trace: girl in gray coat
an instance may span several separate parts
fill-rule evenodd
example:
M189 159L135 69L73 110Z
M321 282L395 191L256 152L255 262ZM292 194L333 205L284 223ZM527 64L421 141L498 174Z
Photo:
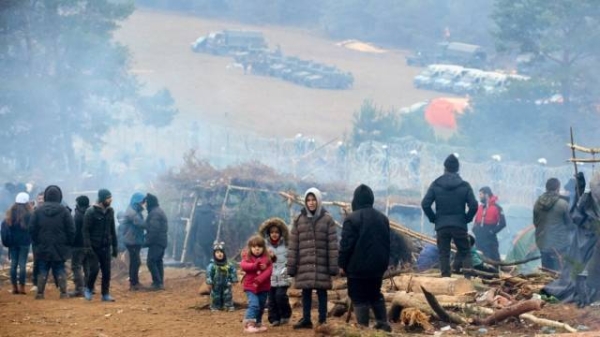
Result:
M285 222L279 218L270 218L263 222L259 228L259 232L265 239L266 243L266 247L270 254L275 256L275 260L271 277L271 288L269 292L267 305L268 309L268 319L272 326L277 326L288 323L291 315L291 308L287 291L291 282L289 277L286 272L287 256L289 236L289 231Z
M287 267L288 275L295 278L295 287L302 290L302 297L303 317L298 323L294 325L294 329L311 329L313 325L311 319L312 291L316 288L318 300L318 322L323 325L326 321L327 311L327 290L332 288L332 282L331 277L338 274L338 245L336 225L333 219L321 205L321 192L315 188L309 188L305 194L305 207L294 221L291 232L289 246Z

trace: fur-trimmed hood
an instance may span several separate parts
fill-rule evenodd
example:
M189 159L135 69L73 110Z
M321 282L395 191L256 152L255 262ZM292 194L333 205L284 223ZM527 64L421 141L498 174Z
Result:
M266 220L261 224L258 231L260 235L266 238L269 238L268 230L273 226L277 226L281 232L281 236L287 244L289 236L289 231L288 227L283 219L277 217L273 217Z

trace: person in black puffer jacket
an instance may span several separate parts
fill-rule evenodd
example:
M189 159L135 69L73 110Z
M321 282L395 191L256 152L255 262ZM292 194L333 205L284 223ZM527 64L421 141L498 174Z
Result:
M147 261L147 265L152 277L152 281L151 290L164 290L164 271L163 260L164 254L167 244L168 221L164 212L160 207L157 197L149 193L146 196L146 202L148 213L146 220L146 228L147 232L144 246L148 248Z
M424 212L430 222L435 224L437 239L437 244L440 256L440 267L442 277L451 277L450 259L451 241L457 246L457 252L455 264L466 269L472 269L467 224L472 221L477 211L478 204L470 184L462 179L458 173L459 169L459 162L455 154L450 154L444 162L445 172L432 183L422 201L421 205ZM469 209L465 214L465 204ZM434 202L436 211L431 208ZM464 277L470 278L467 272Z
M38 262L39 269L36 299L44 299L44 292L50 268L60 289L60 298L69 298L66 291L67 285L65 266L65 261L69 259L71 254L71 246L73 243L75 235L75 228L72 216L65 206L61 205L62 197L62 191L58 186L52 185L47 187L44 193L44 204L35 210L30 221L30 233L32 242L35 248L35 255Z
M370 187L362 184L355 189L352 204L353 212L344 220L338 258L338 264L342 271L347 276L348 294L354 305L354 309L358 325L369 326L369 312L372 307L376 322L375 328L391 332L391 328L387 321L385 301L381 293L382 277L388 267L390 252L390 232L389 219L381 212L373 208L374 200L374 194Z
M76 204L74 217L75 229L76 227L75 238L73 243L71 267L73 275L73 281L76 289L68 295L73 297L81 297L84 295L84 291L89 272L89 266L84 249L82 227L83 229L83 223L84 215L89 206L90 201L88 197L84 195L76 197Z

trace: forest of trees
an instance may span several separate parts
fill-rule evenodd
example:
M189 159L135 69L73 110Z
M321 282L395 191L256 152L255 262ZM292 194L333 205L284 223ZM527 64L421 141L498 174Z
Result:
M95 149L100 149L103 143L102 138L117 123L138 124L160 127L170 123L177 111L169 91L165 89L150 95L140 94L141 85L129 72L129 53L127 48L112 41L112 32L118 28L118 22L128 17L134 10L133 2L102 0L74 1L66 0L40 1L28 0L2 0L0 15L0 115L0 151L2 158L16 161L17 170L28 170L35 166L67 173L71 173L76 166L74 143L76 139Z

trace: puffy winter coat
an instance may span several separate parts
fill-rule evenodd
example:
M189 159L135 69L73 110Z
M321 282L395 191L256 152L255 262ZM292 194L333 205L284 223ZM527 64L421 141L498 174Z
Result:
M265 238L266 244L266 248L274 253L276 257L273 268L273 272L271 278L271 286L274 287L290 286L291 280L286 269L288 249L287 244L289 237L289 231L285 222L279 218L271 218L263 222L259 228L259 233ZM281 234L280 239L275 243L270 240L269 229L275 225L279 230Z
M62 201L62 192L58 186L50 185L45 191L44 198L45 202L42 206L35 210L31 218L29 228L36 258L45 261L67 261L71 256L71 246L74 240L75 230L73 219L69 211L59 203Z
M245 291L249 291L255 294L271 290L270 278L273 270L273 265L268 253L266 253L259 257L256 257L246 250L242 254L242 260L240 264L241 269L246 273L243 279L243 288ZM262 270L258 267L260 263L266 265L266 269Z
M318 206L314 215L310 214L308 210L304 208L293 224L290 236L287 267L288 275L294 277L294 286L299 289L332 289L331 276L337 275L339 271L338 263L338 246L336 225L333 219L325 209L321 207L321 192L314 188L310 188L305 194L305 200L309 193L316 196Z

